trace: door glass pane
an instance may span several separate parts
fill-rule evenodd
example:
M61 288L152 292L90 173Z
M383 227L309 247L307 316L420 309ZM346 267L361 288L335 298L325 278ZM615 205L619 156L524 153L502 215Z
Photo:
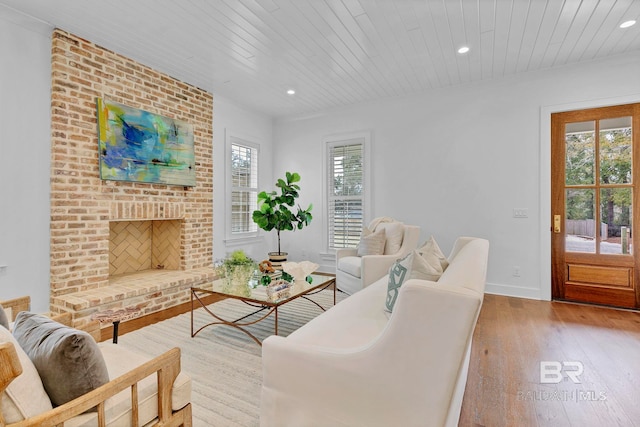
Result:
M595 189L566 189L566 219L565 228L566 232L565 241L565 250L573 252L582 252L595 253L596 244L595 243L596 230L595 213Z
M632 195L631 188L602 188L600 192L601 218L600 230L601 234L600 253L617 254L632 254L631 239Z
M589 122L567 123L565 130L566 152L566 185L592 185L596 182L594 178L595 172L595 121L587 121Z
M600 120L599 144L600 154L600 184L618 184L631 182L632 152L632 140L631 117L613 118L612 119Z

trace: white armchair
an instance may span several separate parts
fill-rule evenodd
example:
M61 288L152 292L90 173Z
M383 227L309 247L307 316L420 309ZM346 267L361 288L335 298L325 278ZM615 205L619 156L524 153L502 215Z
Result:
M397 259L401 258L417 247L420 234L420 226L408 225L397 222L383 222L378 219L374 219L369 226L370 231L377 231L379 227L385 227L389 230L392 225L396 226L400 225L404 228L399 249L397 244L391 246L389 241L394 236L387 234L387 242L383 255L372 255L358 256L357 248L345 248L336 250L336 283L338 288L348 294L352 294L376 281L387 274L390 267Z

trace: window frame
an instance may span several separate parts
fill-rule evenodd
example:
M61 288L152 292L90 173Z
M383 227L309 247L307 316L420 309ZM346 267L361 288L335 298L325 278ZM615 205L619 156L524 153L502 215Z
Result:
M226 135L225 148L225 201L226 205L225 214L225 243L237 244L255 241L260 237L260 229L256 226L255 231L242 232L234 233L232 229L233 224L232 221L233 216L232 207L232 194L234 190L232 175L233 170L231 162L232 150L234 145L246 147L256 151L255 157L257 161L255 172L256 174L256 199L259 192L260 184L260 167L261 160L260 143L247 137L228 132Z
M330 206L329 195L329 181L331 148L343 145L353 145L354 140L362 140L363 152L362 156L363 162L363 190L362 194L363 222L363 226L369 223L371 215L372 195L372 182L370 172L372 168L371 159L371 142L372 136L370 131L359 131L329 135L323 138L323 147L324 151L323 160L323 198L324 204L323 227L325 255L335 258L335 251L341 248L330 247L329 222L329 210Z

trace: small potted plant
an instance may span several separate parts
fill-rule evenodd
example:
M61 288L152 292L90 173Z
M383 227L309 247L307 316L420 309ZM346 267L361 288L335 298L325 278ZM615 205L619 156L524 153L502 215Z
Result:
M225 275L224 276L228 286L237 285L248 285L249 281L257 266L254 260L247 256L243 250L236 250L228 257L223 260L216 262L216 268L219 276Z
M298 204L296 208L296 200L299 196L300 186L297 184L300 180L300 174L287 172L285 179L278 179L276 186L280 190L269 192L263 191L259 193L257 197L258 203L258 209L254 211L252 217L254 222L262 229L266 231L277 230L278 249L277 252L269 252L269 256L270 260L279 263L286 261L287 253L281 250L280 232L284 230L292 231L296 229L301 229L305 226L309 225L312 219L311 211L312 209L312 204L309 205L307 209L302 209Z

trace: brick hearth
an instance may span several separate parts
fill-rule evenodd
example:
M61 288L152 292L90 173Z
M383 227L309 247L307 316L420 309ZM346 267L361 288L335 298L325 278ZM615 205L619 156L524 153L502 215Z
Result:
M144 314L162 310L189 300L189 287L213 279L212 259L213 219L212 121L213 99L211 94L63 31L55 30L52 36L52 97L51 242L51 311L56 312L73 311L76 324L85 323L91 314L104 309L134 306L143 307ZM188 122L194 126L197 182L195 187L186 187L100 180L99 173L96 108L96 98L104 98L130 106ZM176 220L179 228L178 256L171 269L138 271L131 274L110 276L110 222L137 220Z

